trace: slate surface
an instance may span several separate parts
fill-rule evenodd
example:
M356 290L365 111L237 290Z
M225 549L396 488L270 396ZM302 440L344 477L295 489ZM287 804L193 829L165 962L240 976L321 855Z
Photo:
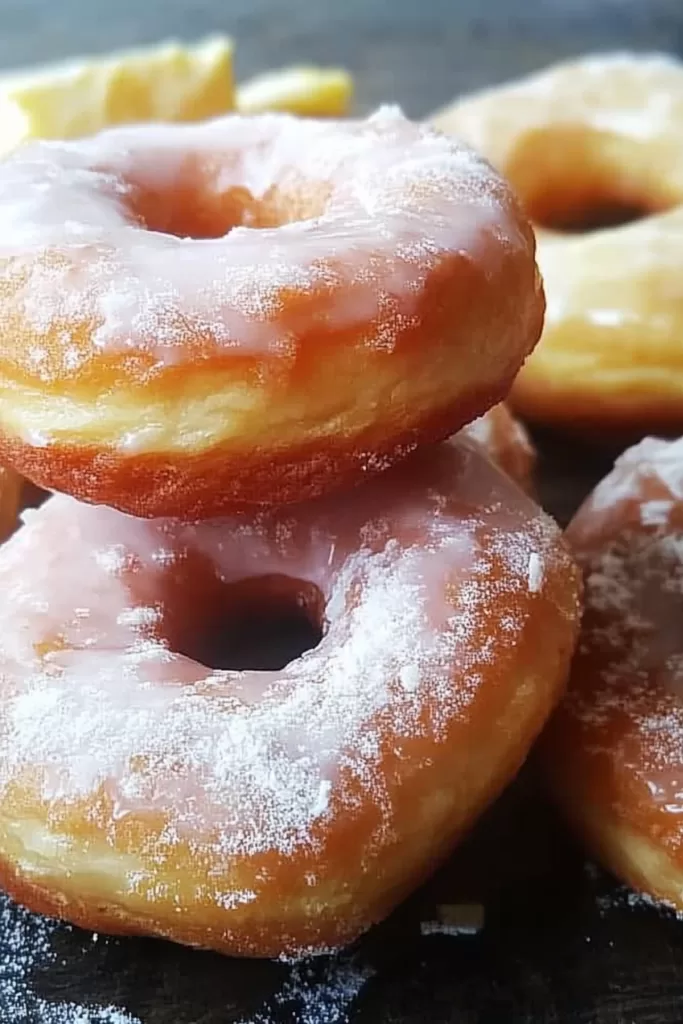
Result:
M386 923L344 956L304 965L238 962L157 943L95 937L31 917L0 899L0 1024L277 1024L661 1024L683 1022L683 925L622 891L585 862L539 793L532 765L504 797L445 869ZM411 115L422 115L458 91L529 70L558 57L593 49L624 47L683 50L683 8L679 0L530 0L522 4L485 0L337 0L330 2L259 0L121 0L107 4L93 0L0 0L0 66L10 66L151 41L173 34L191 38L212 30L228 30L237 37L239 74L300 60L344 63L357 73L359 110L397 99ZM541 494L547 506L565 522L577 502L609 464L609 454L546 436L541 439ZM476 935L421 934L421 923L433 919L437 905L472 901L484 907L484 927Z

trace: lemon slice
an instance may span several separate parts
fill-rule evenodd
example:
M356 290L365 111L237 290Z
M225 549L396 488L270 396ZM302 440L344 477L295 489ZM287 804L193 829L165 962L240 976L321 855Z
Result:
M149 120L180 121L199 120L224 113L233 108L232 41L227 37L213 36L190 46L171 41L158 45L96 58L77 60L0 76L0 153L5 153L29 138L67 139L90 134L112 124Z
M353 94L353 80L349 73L341 69L309 66L293 66L260 74L237 87L236 106L239 113L252 114L268 111L283 111L303 116L342 117L348 113Z

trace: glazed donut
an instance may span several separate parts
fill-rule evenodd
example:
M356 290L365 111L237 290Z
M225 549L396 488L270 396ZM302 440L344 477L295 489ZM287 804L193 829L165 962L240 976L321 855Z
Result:
M241 956L295 955L348 943L384 915L429 872L517 769L562 690L578 626L578 573L556 525L475 447L462 439L426 448L335 502L331 496L300 506L187 525L175 520L142 520L58 494L46 501L0 552L0 884L29 907L99 931L148 934ZM308 617L322 635L318 644L278 670L253 670L239 646L243 627L268 606ZM211 653L217 635L223 635L223 652Z
M433 130L413 124L394 109L383 109L366 121L317 121L282 115L226 118L199 125L135 125L73 143L39 143L19 150L0 165L0 296L4 310L0 338L0 455L40 485L145 517L168 515L202 518L251 506L293 502L353 484L404 456L420 442L447 437L503 397L541 331L544 304L531 230L507 185L479 157Z
M541 743L542 763L551 788L595 856L629 885L683 909L683 823L681 819L683 768L683 439L673 442L648 439L625 453L575 516L567 533L585 574L585 613L578 652L572 668L569 690Z
M533 476L536 463L536 452L528 433L522 424L514 418L505 405L501 403L493 407L485 414L463 428L462 435L478 443L490 458L529 494L534 492Z
M678 431L683 427L683 213L683 65L665 56L614 54L563 63L519 81L460 100L433 118L434 125L473 144L509 179L538 229L539 259L548 305L542 340L516 380L511 397L512 406L528 419L576 430L607 428L613 432Z

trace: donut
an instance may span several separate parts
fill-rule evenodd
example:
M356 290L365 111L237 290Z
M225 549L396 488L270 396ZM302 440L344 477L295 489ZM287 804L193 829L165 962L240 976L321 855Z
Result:
M573 664L568 691L542 740L539 757L551 790L593 855L630 886L683 910L683 829L681 797L683 770L683 439L671 442L648 438L619 457L612 472L598 486L569 525L567 536L585 575L585 612L577 654Z
M679 284L683 267L683 142L679 128L683 120L683 64L663 55L616 53L563 62L512 84L496 87L462 99L433 117L432 124L476 147L510 180L538 231L539 261L547 297L547 312L541 342L518 376L509 401L526 419L581 433L605 429L618 435L658 432L678 433L683 427L683 295Z
M196 519L303 500L354 485L405 456L421 442L446 438L502 398L541 331L544 303L532 231L507 184L471 150L405 118L396 109L383 109L364 121L312 120L280 114L225 118L197 125L135 125L71 143L41 142L18 150L0 165L0 297L3 306L0 345L0 456L41 486L143 517L177 516Z
M325 951L349 942L384 916L433 869L519 766L562 691L578 629L579 574L556 524L475 446L463 438L428 447L354 489L341 502L329 496L298 505L186 524L177 519L141 519L56 494L35 510L0 552L0 885L27 907L102 932L153 935L234 955L275 956ZM318 645L266 661L265 615L305 619ZM255 636L256 657L241 642L246 628Z
M534 489L533 479L537 456L533 444L525 427L510 412L502 402L494 407L462 429L462 435L481 445L489 457L528 493L533 493Z

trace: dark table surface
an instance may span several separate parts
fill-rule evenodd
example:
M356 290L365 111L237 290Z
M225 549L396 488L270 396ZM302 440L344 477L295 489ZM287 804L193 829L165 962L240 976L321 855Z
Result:
M683 925L621 889L586 862L544 801L531 765L484 820L473 836L426 888L353 949L336 958L295 965L233 961L152 941L112 940L72 930L28 915L0 898L0 1024L275 1024L280 1021L319 1024L679 1024L683 1021ZM189 38L224 29L236 37L238 76L295 61L338 62L356 72L360 111L385 100L399 101L410 115L422 115L460 91L527 71L562 56L606 48L683 50L683 5L680 0L429 0L288 0L0 0L0 66L12 66L154 41L172 35ZM554 438L542 437L541 492L546 505L563 521L610 462L609 454ZM483 907L483 927L474 935L422 934L441 904L475 903Z

